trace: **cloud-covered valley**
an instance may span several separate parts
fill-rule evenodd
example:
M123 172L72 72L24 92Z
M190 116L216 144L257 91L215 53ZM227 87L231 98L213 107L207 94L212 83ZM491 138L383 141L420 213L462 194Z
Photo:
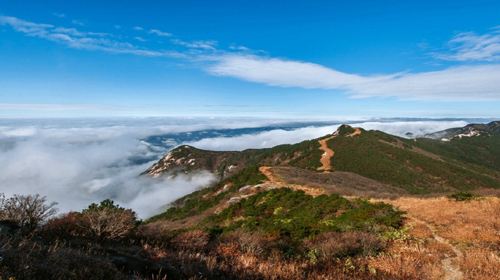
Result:
M165 205L182 196L211 183L214 179L212 175L205 172L201 172L192 176L178 176L174 178L151 178L139 175L168 150L168 146L153 145L144 140L147 136L186 132L207 131L211 129L256 128L266 127L258 131L224 135L190 141L176 142L177 145L187 143L200 148L218 150L241 150L249 148L263 148L288 143L294 143L331 133L339 126L339 122L321 125L303 125L297 128L277 129L272 126L284 121L251 119L124 119L120 120L0 120L0 191L8 195L38 193L47 196L48 200L57 202L61 212L71 210L81 210L91 203L107 198L113 199L124 206L133 208L143 218L147 217L159 212ZM467 121L457 120L455 121L429 121L359 122L354 125L369 129L379 129L397 135L404 135L408 132L419 135L443 129L466 125Z

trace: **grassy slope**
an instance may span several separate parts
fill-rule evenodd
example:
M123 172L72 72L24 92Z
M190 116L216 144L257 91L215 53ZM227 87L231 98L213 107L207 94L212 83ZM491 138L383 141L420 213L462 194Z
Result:
M491 169L496 170L500 170L500 138L499 134L494 136L487 136L465 137L461 139L454 139L449 142L445 142L422 138L417 140L416 145L426 150L433 152L433 153L457 160L471 163Z
M348 126L344 126L339 129L339 136L329 141L328 145L336 152L331 164L335 170L352 172L405 190L415 194L426 194L457 190L471 190L479 187L500 188L498 173L487 167L496 167L497 153L499 146L495 144L493 139L472 138L443 143L435 140L421 139L415 141L397 137L377 131L365 131L360 135L353 137L345 137L354 130ZM260 165L288 165L314 171L320 166L321 151L317 139L290 145L282 145L266 149L252 149L241 152L228 152L226 164L236 162L243 163L246 167L240 172L212 187L195 192L178 200L173 207L149 220L154 221L163 219L176 220L199 214L217 205L223 200L229 198L241 187L247 185L256 185L266 178L257 170ZM231 182L229 190L216 194L222 187ZM416 147L422 149L435 155L435 156L416 151ZM196 151L204 154L203 150Z
M400 138L376 131L364 131L361 135L354 137L336 137L327 143L335 152L332 164L335 170L354 172L373 179L402 188L412 193L419 194L447 191L455 189L462 190L471 190L479 187L500 188L500 181L475 170L471 164L446 158L446 153L437 148L429 150L441 156L442 160L415 151L414 147L428 148L422 145L416 145L414 141Z

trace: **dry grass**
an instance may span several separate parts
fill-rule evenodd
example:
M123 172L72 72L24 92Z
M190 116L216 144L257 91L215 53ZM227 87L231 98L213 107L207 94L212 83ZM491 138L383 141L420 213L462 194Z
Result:
M379 271L381 271L398 276L404 279L439 279L444 275L440 263L440 256L433 251L433 248L422 246L415 242L408 243L396 242L389 250L388 252L373 258L370 261L370 267L372 267Z
M500 278L499 274L500 270L500 259L498 255L494 253L489 250L472 248L465 250L464 255L459 264L463 271L466 279L498 280Z
M394 205L407 212L408 219L407 224L411 229L409 233L414 242L418 243L417 249L411 247L415 245L396 246L392 247L388 256L377 258L372 261L375 267L388 271L392 271L398 267L404 267L411 274L431 271L433 272L425 275L424 279L439 279L443 277L445 266L440 268L440 264L447 259L452 259L452 264L458 267L464 279L500 279L498 275L500 268L500 197L486 197L470 201L456 201L441 197L439 198L402 198L384 201ZM399 260L394 256L400 256Z
M454 201L447 198L440 197L423 199L419 198L401 198L387 202L392 204L407 212L411 216L428 223L434 226L439 235L457 244L481 243L488 243L482 245L494 245L498 248L500 244L500 198L492 197L488 197L464 202Z

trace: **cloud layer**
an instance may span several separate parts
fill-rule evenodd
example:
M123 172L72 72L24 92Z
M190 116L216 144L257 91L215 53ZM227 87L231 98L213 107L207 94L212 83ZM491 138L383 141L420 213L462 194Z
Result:
M276 120L242 119L201 119L156 118L152 119L113 119L85 120L81 119L55 120L0 120L0 191L7 195L40 193L47 196L49 200L58 202L60 211L81 210L91 203L107 198L113 199L124 206L133 208L143 218L157 213L172 201L195 190L208 185L214 178L210 173L202 172L188 176L153 178L138 176L167 150L149 144L140 140L152 135L226 128L259 127L281 123ZM251 148L265 148L288 143L295 143L329 134L336 130L339 125L311 126L306 126L291 130L275 129L259 133L252 133L231 137L206 138L199 141L186 143L201 148L213 150L241 150ZM465 125L466 121L398 121L396 122L360 122L352 124L368 129L378 129L402 136L409 132L419 135L443 129Z
M305 140L316 138L332 133L337 129L339 125L330 125L328 126L313 126L300 128L293 130L285 130L279 129L253 134L249 134L233 137L223 137L207 138L193 142L188 142L187 144L203 149L224 151L228 150L233 151L238 151L253 148L267 148L282 144L287 144L298 143ZM459 120L455 121L401 121L387 122L373 121L352 123L346 122L353 126L363 128L367 130L380 130L384 132L402 137L406 137L408 132L415 136L422 136L428 133L434 132L454 127L460 127L465 126L469 122Z
M0 191L7 195L40 193L47 196L49 200L58 202L60 211L81 210L89 204L107 198L113 199L124 206L133 208L143 218L159 212L168 203L199 188L206 186L213 180L213 176L205 171L191 176L180 176L173 178L151 178L138 175L148 168L165 150L148 145L139 140L149 135L182 132L215 128L233 128L243 126L251 127L274 122L270 121L243 119L154 119L82 120L78 119L58 120L22 120L12 121L0 119L0 185Z

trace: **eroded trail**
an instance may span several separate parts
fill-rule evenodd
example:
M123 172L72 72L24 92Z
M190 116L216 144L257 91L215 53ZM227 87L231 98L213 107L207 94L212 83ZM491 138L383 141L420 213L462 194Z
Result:
M276 177L272 171L271 172L271 167L267 166L262 166L258 168L260 169L259 170L267 179L269 181L272 183L278 184L282 184L284 183L277 175Z
M322 165L322 166L317 169L319 171L328 172L332 171L331 164L331 159L334 155L334 151L328 147L327 142L337 136L338 135L334 134L332 136L325 138L319 140L320 147L319 149L323 151L320 161Z
M347 135L347 137L353 137L361 134L361 129L359 128L354 128L354 132L350 133L352 134Z
M266 177L268 181L268 182L273 185L269 187L272 188L284 188L282 187L289 188L295 190L299 190L303 191L307 194L314 196L316 196L321 195L325 193L324 189L305 185L293 184L287 183L278 176L276 175L272 172L272 168L268 166L261 166L260 168L259 166L259 171Z

